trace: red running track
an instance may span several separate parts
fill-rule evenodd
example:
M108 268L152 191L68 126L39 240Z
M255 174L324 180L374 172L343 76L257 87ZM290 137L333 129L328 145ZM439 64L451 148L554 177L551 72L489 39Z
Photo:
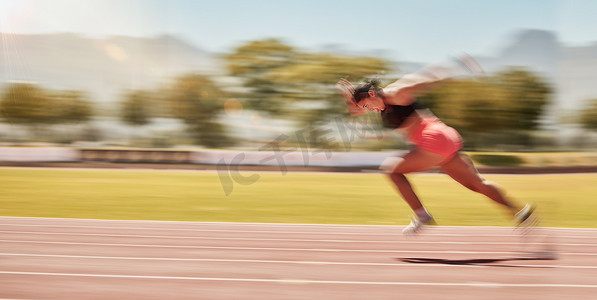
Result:
M398 226L315 225L88 220L0 217L0 298L21 299L356 299L510 299L597 299L597 229L538 228L524 238L513 228L493 227L433 227L417 237L405 238ZM544 259L543 250L557 251L558 260Z

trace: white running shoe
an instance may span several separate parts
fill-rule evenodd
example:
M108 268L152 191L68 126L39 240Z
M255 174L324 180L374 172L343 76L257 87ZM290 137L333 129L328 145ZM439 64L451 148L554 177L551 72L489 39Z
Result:
M537 225L538 221L538 217L534 214L535 209L534 205L526 204L520 211L515 214L514 219L515 222L518 227L524 227L533 226Z
M515 214L514 219L515 224L518 231L524 238L529 239L533 238L537 234L537 230L540 225L540 220L535 211L535 205L526 204L519 212Z
M436 225L436 223L433 217L429 216L429 218L422 220L416 216L412 216L410 224L405 227L402 232L405 235L414 235L419 233L425 226L430 225Z

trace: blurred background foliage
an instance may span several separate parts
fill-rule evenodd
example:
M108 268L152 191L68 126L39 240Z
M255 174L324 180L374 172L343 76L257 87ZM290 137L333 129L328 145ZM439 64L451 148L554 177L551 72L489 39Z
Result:
M157 117L178 120L185 130L179 133L163 132L153 139L160 142L144 143L134 138L126 142L129 146L171 146L179 144L189 144L212 148L246 147L267 141L236 134L230 127L230 116L252 112L253 118L288 121L297 131L308 127L310 146L339 150L337 144L327 143L320 137L330 132L324 127L333 120L348 116L344 103L333 86L342 77L356 83L367 77L379 76L385 85L399 78L400 70L396 70L394 63L380 58L300 51L276 38L246 42L223 56L228 74L181 74L169 82L144 90L123 91L116 111L107 114L134 129L151 125ZM556 144L541 126L542 118L550 105L553 88L550 83L531 71L523 68L510 68L497 73L470 80L450 80L418 99L446 123L456 128L464 135L467 149L535 149ZM28 131L26 141L58 142L99 141L103 139L97 128L88 124L99 113L83 91L69 90L50 90L37 83L11 82L6 85L0 96L0 121ZM597 99L588 99L586 106L569 115L561 122L577 124L588 132L597 130ZM353 148L372 150L406 146L403 142L393 139L384 141L356 140ZM56 138L65 132L78 132L66 138ZM285 142L290 145L300 142L294 137ZM293 134L279 130L278 134ZM222 81L221 77L235 80Z
M528 70L512 68L477 80L462 80L443 85L423 96L421 100L425 104L444 121L458 129L468 142L468 146L472 148L495 147L501 144L512 144L533 148L533 133L538 131L541 119L546 107L550 104L551 88L548 83Z

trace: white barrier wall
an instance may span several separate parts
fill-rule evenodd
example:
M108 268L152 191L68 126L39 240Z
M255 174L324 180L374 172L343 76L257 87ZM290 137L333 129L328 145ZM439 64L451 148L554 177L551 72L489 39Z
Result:
M296 151L292 152L258 151L197 151L192 154L191 160L195 163L206 164L217 164L221 163L239 165L274 165L301 166L379 166L386 157L400 155L400 152L304 152Z
M125 149L80 149L49 147L0 147L0 161L11 162L63 162L86 161L135 162L168 163L218 164L235 165L302 166L379 166L386 157L399 155L399 152L366 152L294 151L256 151L222 150L180 151L157 150L147 149L143 150ZM174 155L178 159L173 159Z
M0 147L0 161L15 162L60 162L75 161L79 160L79 155L78 150L69 148L39 147Z

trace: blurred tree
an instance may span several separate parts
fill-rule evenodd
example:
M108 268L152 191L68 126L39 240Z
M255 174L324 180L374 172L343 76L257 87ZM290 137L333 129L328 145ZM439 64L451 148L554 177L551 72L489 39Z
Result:
M189 133L194 139L197 144L215 148L228 146L232 144L232 139L226 135L225 128L222 124L218 122L219 113L224 109L223 105L225 96L224 92L205 76L192 74L194 75L179 76L171 87L166 90L166 94L164 98L165 104L173 117L180 119L187 125L187 129Z
M507 116L508 120L504 125L507 129L516 130L534 130L538 127L540 118L542 115L546 106L549 102L552 88L538 76L526 70L517 68L512 68L497 74L494 78L497 85L501 87L507 94L507 100L501 108L501 112Z
M68 90L66 91L61 91L52 93L58 111L56 116L58 119L57 123L77 123L86 122L90 120L94 113L92 103L85 99L83 92L74 90Z
M597 98L595 98L588 101L588 105L586 109L583 110L580 114L580 119L579 121L582 127L589 130L597 130Z
M250 92L246 95L246 99L245 103L248 108L272 113L276 113L284 110L284 103L280 96L284 90L283 86L274 84L269 77L272 71L286 66L295 63L298 53L291 47L276 39L266 39L264 40L252 41L235 49L234 53L230 54L225 57L227 62L227 67L231 75L244 79L244 86L248 88Z
M5 122L15 124L32 126L55 123L57 121L56 106L53 100L45 91L34 84L28 83L15 83L8 86L0 101L0 115Z
M389 70L389 63L381 58L345 56L317 53L302 53L278 40L270 39L250 42L236 49L234 53L227 56L229 70L231 75L244 79L244 84L248 91L243 97L249 108L274 114L280 117L300 121L302 125L312 127L307 138L313 146L326 147L317 136L324 133L316 128L321 123L331 120L335 115L347 113L344 101L335 89L334 85L340 78L350 76L352 81L361 79L365 76Z
M5 122L28 127L32 134L37 138L47 138L46 134L49 127L47 125L85 122L89 120L93 113L92 105L89 101L85 100L83 93L79 91L51 91L45 90L32 83L15 83L8 86L6 91L0 100L0 115Z
M297 112L301 120L308 124L329 119L331 114L338 114L347 112L344 100L339 95L334 86L340 78L350 76L352 80L360 80L365 76L387 71L389 67L388 62L377 58L367 57L352 57L327 54L302 54L295 63L274 70L267 76L273 84L286 87L283 94L286 103L295 103L310 104L310 108L301 112L300 106L291 106L292 110Z
M73 90L67 91L56 91L56 92L44 90L34 84L24 83L17 83L9 86L7 90L0 100L0 113L3 119L7 122L15 124L28 125L40 125L83 122L88 121L93 114L92 104L85 98L82 92Z
M441 86L427 95L421 97L422 101L431 107L434 111L453 124L469 131L514 130L536 130L544 108L548 104L551 91L550 86L535 75L525 70L519 69L510 69L481 80L468 80L452 81Z
M151 94L149 92L140 90L135 90L137 91L132 91L125 95L124 100L120 104L120 117L123 122L129 125L136 126L141 126L149 124L152 116L151 112L152 98Z
M492 76L478 80L450 80L419 99L447 123L461 131L468 143L477 146L493 146L497 144L519 144L530 146L531 140L530 131L537 129L544 107L548 104L551 91L550 86L535 75L525 70L519 69L509 69ZM480 137L486 137L482 141Z
M442 86L430 93L421 97L420 101L428 107L436 114L441 117L443 121L453 126L461 131L474 132L482 132L500 130L504 128L505 116L499 112L506 104L506 95L501 88L486 81L475 81L461 80L459 81L452 81Z
M268 40L253 41L237 48L235 52L227 56L228 66L231 75L244 79L244 85L249 91L245 96L250 108L272 113L287 113L296 111L298 103L302 101L325 101L320 105L326 113L332 107L336 112L345 110L344 105L334 88L334 84L342 77L349 75L355 76L351 79L361 79L363 75L375 74L389 69L388 62L380 59L368 57L352 57L327 54L314 54L302 53L276 39L266 39Z

